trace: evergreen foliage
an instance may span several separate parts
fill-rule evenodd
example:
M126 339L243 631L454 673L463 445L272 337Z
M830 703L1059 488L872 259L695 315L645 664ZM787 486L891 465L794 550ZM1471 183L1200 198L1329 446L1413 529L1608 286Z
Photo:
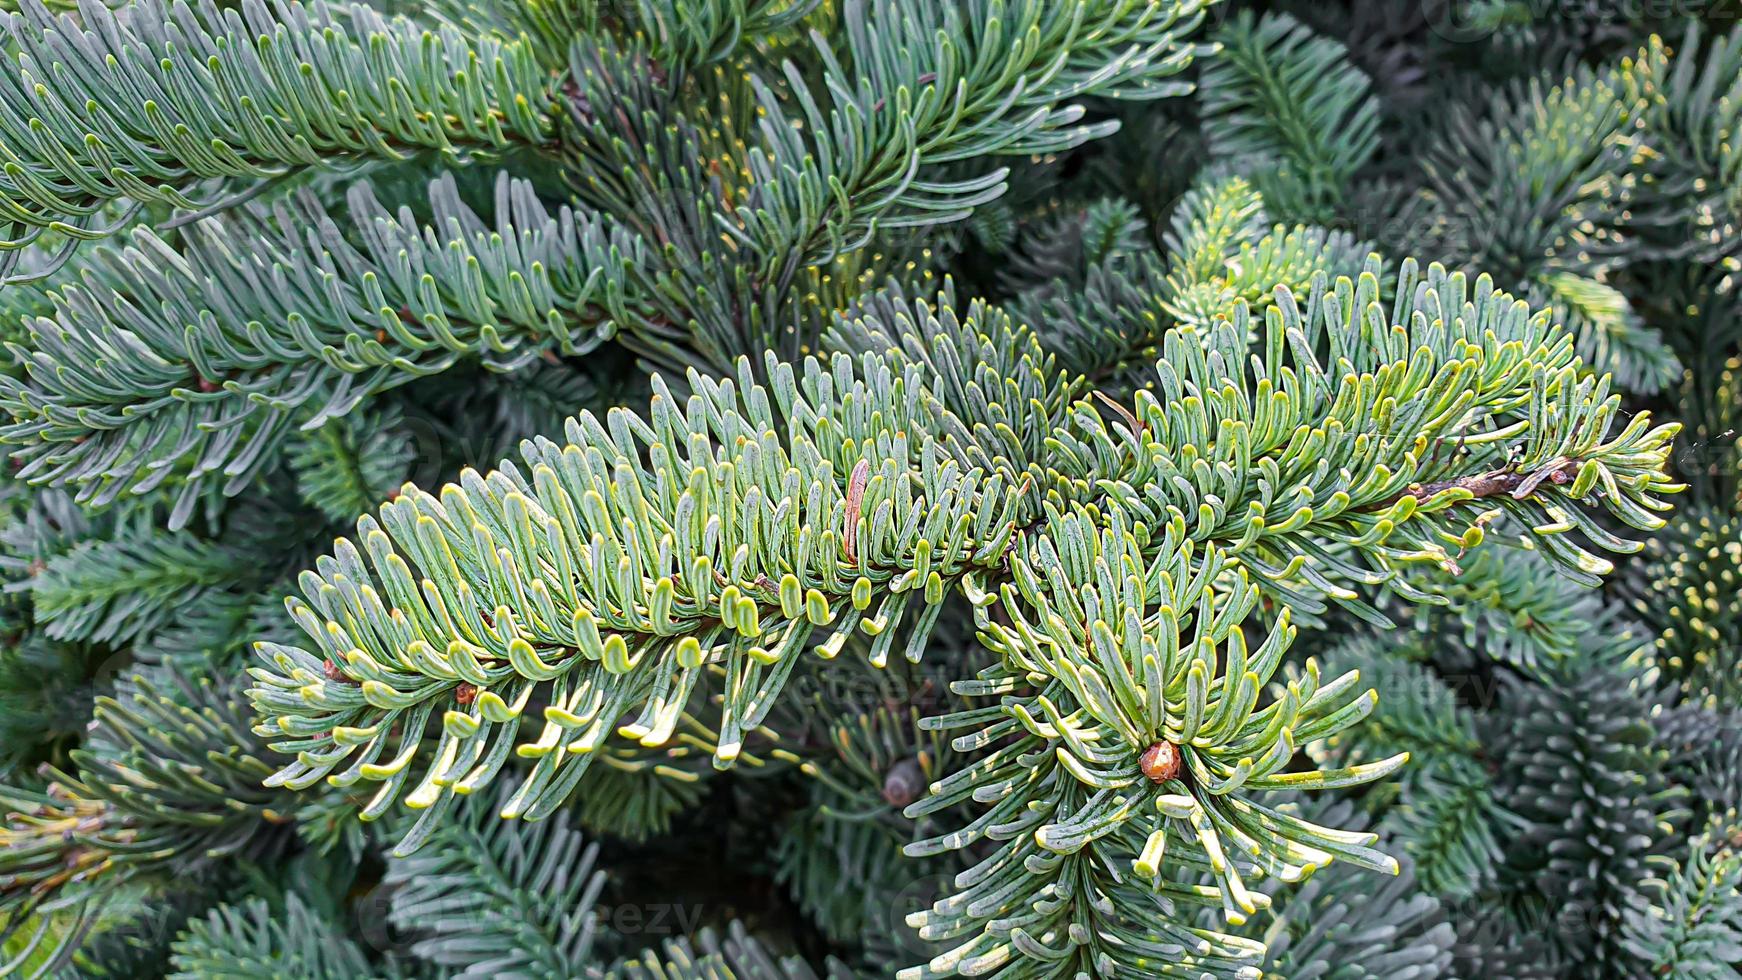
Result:
M0 977L576 977L598 980L1277 978L1726 978L1742 972L1742 300L1742 31L1702 5L1057 0L9 0L0 13L0 591Z
M175 945L170 976L181 978L239 978L280 975L326 980L369 976L368 960L352 941L324 935L323 921L292 892L279 909L270 908L264 899L256 898L239 904L227 903L212 910L203 920L193 921Z

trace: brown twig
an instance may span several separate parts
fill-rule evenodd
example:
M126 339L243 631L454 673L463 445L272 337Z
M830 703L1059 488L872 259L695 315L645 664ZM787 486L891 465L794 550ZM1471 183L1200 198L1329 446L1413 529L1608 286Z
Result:
M851 474L846 499L845 526L843 533L843 550L849 562L856 562L855 550L857 531L864 493L870 476L870 462L862 458L855 466Z
M1575 478L1581 464L1580 460L1560 459L1532 472L1517 471L1508 467L1468 476L1422 484L1412 484L1402 492L1368 509L1377 510L1387 509L1405 496L1424 501L1446 490L1460 488L1468 490L1476 500L1506 494L1521 500L1526 498L1545 480L1563 486Z

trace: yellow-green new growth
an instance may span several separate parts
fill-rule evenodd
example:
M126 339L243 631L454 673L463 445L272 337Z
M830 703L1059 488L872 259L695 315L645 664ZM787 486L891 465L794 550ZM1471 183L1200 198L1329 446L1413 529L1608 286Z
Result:
M532 762L501 812L537 820L564 804L613 732L659 747L692 722L710 734L716 766L731 766L766 729L769 712L806 648L833 658L854 630L870 635L869 663L885 664L902 618L913 612L905 653L917 661L948 593L966 595L993 663L954 690L997 702L933 720L967 761L906 810L915 818L969 803L989 807L977 819L910 847L918 855L986 843L951 895L912 917L922 936L949 948L904 978L978 974L1023 958L1044 977L1134 971L1142 975L1249 975L1257 944L1193 927L1175 906L1219 905L1233 923L1268 905L1259 880L1298 881L1333 860L1395 871L1371 835L1318 826L1257 799L1262 791L1345 787L1384 777L1403 757L1330 770L1291 770L1296 747L1357 723L1375 703L1353 672L1325 682L1312 664L1277 692L1263 693L1295 632L1289 621L1337 602L1377 619L1357 589L1384 585L1414 601L1434 601L1396 574L1412 561L1451 567L1501 511L1523 520L1556 564L1587 577L1608 567L1590 548L1631 549L1585 512L1599 506L1623 523L1650 530L1676 486L1662 471L1674 428L1637 417L1615 434L1607 380L1585 378L1564 330L1488 284L1405 262L1389 310L1381 302L1375 265L1356 280L1318 277L1304 304L1279 287L1260 328L1241 304L1230 319L1168 330L1155 388L1112 412L996 307L879 293L842 317L830 337L863 355L765 363L761 384L742 360L735 380L692 375L683 405L660 380L646 419L621 409L569 421L564 446L540 438L491 475L470 472L435 496L410 487L307 573L291 610L311 639L307 648L263 643L252 692L265 738L297 758L271 780L285 786L381 784L364 816L379 817L397 797L424 813L399 848L412 851L455 800L493 781L513 754ZM1179 771L1144 772L1142 754L1162 742L1178 753ZM544 725L523 740L521 716L537 705Z

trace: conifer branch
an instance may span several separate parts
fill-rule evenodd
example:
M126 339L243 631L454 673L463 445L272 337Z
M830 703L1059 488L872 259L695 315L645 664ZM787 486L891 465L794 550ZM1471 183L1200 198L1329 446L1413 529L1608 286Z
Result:
M642 260L639 241L587 213L547 212L527 184L499 177L489 225L461 200L451 177L431 182L428 220L383 206L368 183L352 186L344 219L331 215L310 195L191 226L181 250L141 227L126 250L99 250L79 282L59 291L54 315L33 320L29 346L13 345L25 376L0 378L0 403L13 417L0 436L15 445L21 479L76 488L80 500L103 504L126 492L145 492L174 476L191 493L209 476L234 494L268 464L293 423L309 430L350 411L370 394L446 369L464 356L507 370L548 351L588 352L636 314L629 280Z
M114 198L163 202L196 211L212 199L193 185L208 178L268 179L297 168L329 164L332 154L397 158L424 147L454 153L465 147L502 148L514 141L543 143L551 132L550 91L523 44L468 39L451 29L430 32L402 18L389 19L360 4L336 11L321 0L246 0L239 9L223 10L209 0L141 0L118 11L86 0L77 18L52 15L36 0L21 0L21 12L6 16L6 31L18 55L0 78L0 129L36 139L9 143L7 176L0 184L0 220L26 227L67 228Z

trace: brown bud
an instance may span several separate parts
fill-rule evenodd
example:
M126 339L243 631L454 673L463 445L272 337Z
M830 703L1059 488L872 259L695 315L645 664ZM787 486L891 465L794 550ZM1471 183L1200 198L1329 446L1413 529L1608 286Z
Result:
M1153 782L1162 783L1177 778L1180 774L1182 767L1182 761L1178 746L1166 741L1158 741L1144 750L1139 759L1139 766L1144 775Z
M467 682L463 682L455 687L455 698L458 704L465 706L472 704L481 690L477 686Z
M886 773L881 793L884 800L893 807L903 808L917 800L924 788L925 782L924 776L916 760L908 758L895 763Z
M335 681L343 679L344 675L334 661L329 658L323 661L323 673L326 679L331 681Z

